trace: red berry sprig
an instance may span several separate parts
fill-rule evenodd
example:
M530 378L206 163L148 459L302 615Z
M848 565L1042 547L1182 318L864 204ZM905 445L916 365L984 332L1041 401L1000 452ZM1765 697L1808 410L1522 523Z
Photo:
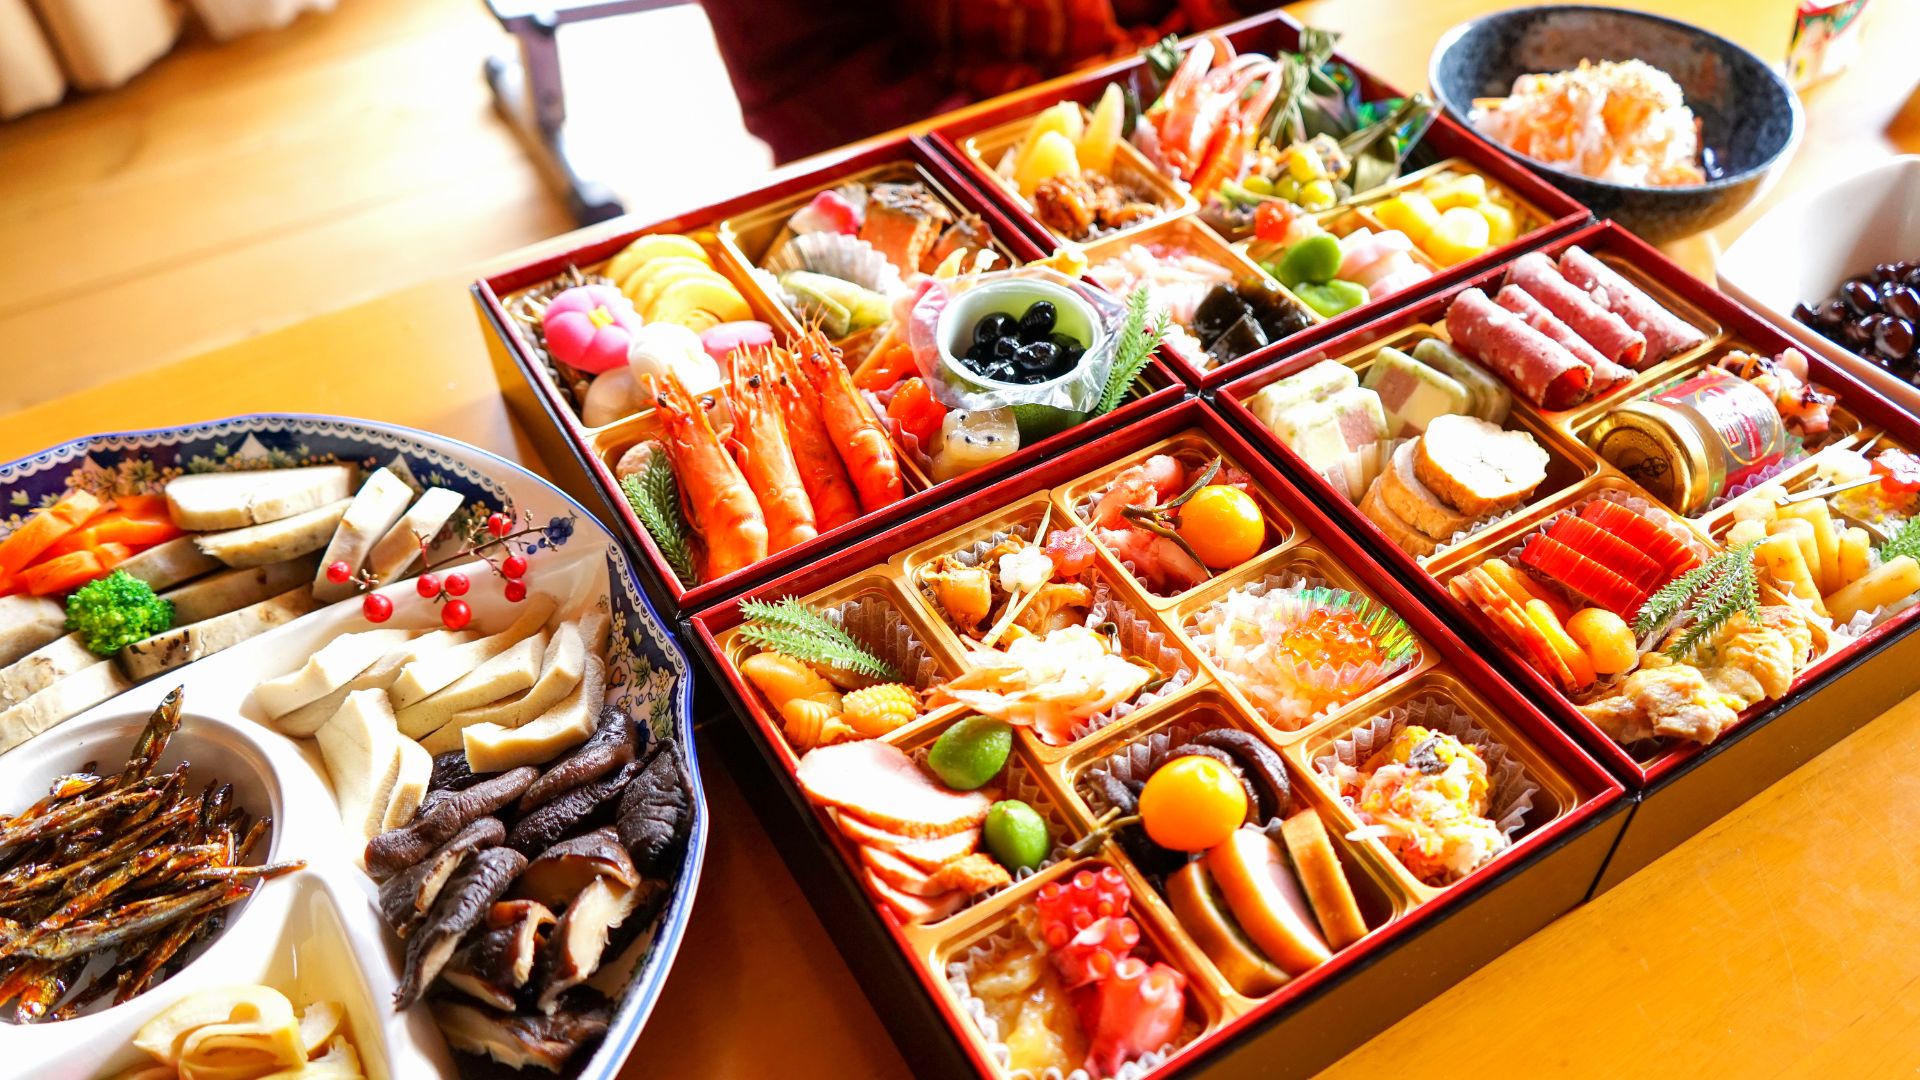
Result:
M465 572L435 573L436 568L452 563L476 560L484 562L503 583L502 594L509 603L522 603L528 595L529 559L538 546L527 537L546 534L546 527L533 525L531 514L526 514L522 525L506 512L495 512L472 528L465 543L442 559L426 561L414 585L421 598L441 605L441 622L450 630L461 630L472 623L472 606L463 599L470 591L473 583ZM382 594L369 592L363 601L363 613L369 622L386 622L395 611L392 599ZM340 585L355 580L363 590L379 585L364 571L356 576L347 564L337 561L326 568L328 579ZM422 558L431 544L431 537L421 539Z

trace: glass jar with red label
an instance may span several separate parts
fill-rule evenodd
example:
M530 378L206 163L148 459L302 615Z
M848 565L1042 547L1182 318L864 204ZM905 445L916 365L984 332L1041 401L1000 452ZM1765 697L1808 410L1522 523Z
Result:
M1648 398L1621 405L1598 422L1589 438L1597 453L1682 515L1697 516L1723 495L1771 472L1782 460L1790 445L1783 421L1766 393L1724 369L1709 367Z

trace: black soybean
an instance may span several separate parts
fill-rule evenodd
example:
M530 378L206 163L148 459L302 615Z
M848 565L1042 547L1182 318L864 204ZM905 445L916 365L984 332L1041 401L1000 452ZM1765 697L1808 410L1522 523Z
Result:
M1055 306L1050 301L1035 301L1021 317L1019 323L1021 336L1028 342L1044 341L1054 329L1057 315Z
M975 341L979 343L987 343L1010 336L1016 331L1017 323L1010 314L1002 312L994 312L985 316L975 325Z

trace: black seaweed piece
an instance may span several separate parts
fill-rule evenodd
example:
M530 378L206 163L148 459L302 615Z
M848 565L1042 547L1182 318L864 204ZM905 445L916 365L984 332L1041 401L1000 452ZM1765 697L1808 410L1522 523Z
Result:
M1217 285L1210 290L1196 308L1191 329L1202 342L1210 342L1222 335L1237 322L1253 313L1251 307L1240 297L1235 289L1226 285Z
M390 927L402 938L409 936L422 920L443 887L471 851L497 846L505 839L505 825L495 817L484 817L471 822L452 838L419 862L390 878L379 887L379 902L382 914Z
M1261 325L1252 313L1248 313L1228 327L1219 335L1208 341L1206 350L1216 363L1223 364L1250 353L1268 344L1268 339Z
M635 755L635 726L631 717L623 708L613 705L603 707L598 725L593 734L571 754L547 768L528 789L519 802L519 809L524 813L550 801L558 796L599 778L632 761Z
M509 829L506 841L508 846L530 857L545 850L567 835L604 803L614 798L634 777L640 766L630 762L617 773L565 793L526 814Z
M1312 319L1299 304L1289 299L1276 283L1261 279L1240 282L1238 294L1247 304L1262 328L1269 342L1281 340L1312 325Z
M369 874L377 881L382 881L418 862L475 820L493 814L521 796L538 775L532 766L523 766L500 774L464 790L433 793L409 825L376 836L366 846L365 863Z
M526 857L510 848L496 847L475 852L459 875L442 890L419 930L408 941L402 977L393 995L396 1009L404 1009L417 1001L427 986L431 985L467 933L483 921L490 905L502 895L526 866Z
M429 792L445 790L458 791L471 787L485 779L485 774L476 774L471 771L464 750L453 750L436 755L433 759L433 767L429 784Z
M648 876L659 875L690 831L691 813L687 777L677 745L672 742L663 742L634 779L622 796L616 817L616 826L621 840L641 873Z

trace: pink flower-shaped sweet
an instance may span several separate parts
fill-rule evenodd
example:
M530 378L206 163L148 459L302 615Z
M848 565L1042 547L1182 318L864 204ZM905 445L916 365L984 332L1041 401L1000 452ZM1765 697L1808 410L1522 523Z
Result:
M625 365L632 335L643 323L630 300L615 287L607 285L584 285L565 290L549 303L543 315L543 326L547 347L555 360L581 371L596 374Z

